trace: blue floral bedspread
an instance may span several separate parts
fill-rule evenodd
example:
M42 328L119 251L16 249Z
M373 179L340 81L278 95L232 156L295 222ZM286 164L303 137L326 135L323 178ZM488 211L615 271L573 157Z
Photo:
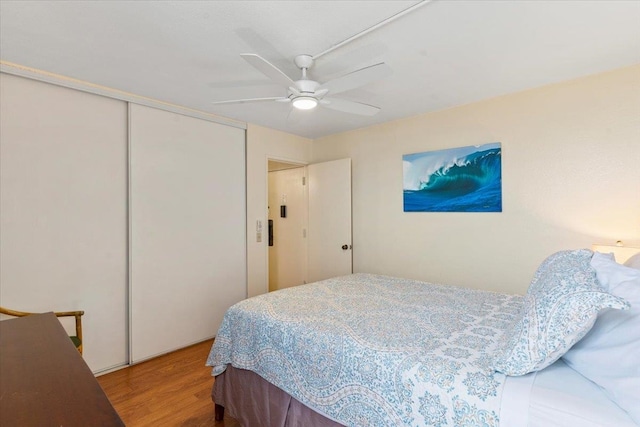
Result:
M213 376L222 373L228 364L255 372L306 405L329 418L348 426L498 426L502 386L506 377L489 369L493 351L504 331L517 315L522 303L521 296L426 283L418 281L366 274L355 274L278 291L245 300L231 307L226 313L206 364L213 367Z

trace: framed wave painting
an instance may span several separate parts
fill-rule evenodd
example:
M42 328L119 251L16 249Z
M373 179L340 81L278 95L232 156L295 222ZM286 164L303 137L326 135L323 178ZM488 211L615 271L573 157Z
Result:
M403 155L403 199L405 212L502 212L501 148L501 144L497 142L476 146L472 146Z

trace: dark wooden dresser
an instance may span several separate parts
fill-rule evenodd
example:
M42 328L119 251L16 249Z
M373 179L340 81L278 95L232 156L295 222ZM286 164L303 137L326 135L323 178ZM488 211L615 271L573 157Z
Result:
M0 426L39 427L54 426L58 427L89 426L125 426L106 396L93 374L76 349L59 321L52 312L7 320L0 321Z

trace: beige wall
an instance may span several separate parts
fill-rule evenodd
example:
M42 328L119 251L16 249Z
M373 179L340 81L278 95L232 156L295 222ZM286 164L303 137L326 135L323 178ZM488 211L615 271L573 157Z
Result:
M378 273L515 293L525 292L535 268L548 255L557 250L587 247L594 243L624 240L626 244L640 246L640 65L464 106L327 137L313 142L313 162L350 157L353 163L353 197L354 271ZM402 154L479 144L501 141L503 154L503 213L404 213L402 198Z
M268 292L268 278L267 257L268 249L267 196L268 189L267 176L267 169L268 159L280 160L294 163L307 164L311 159L311 140L279 131L250 124L247 129L247 253L247 292L249 297ZM256 220L263 221L262 242L257 242L256 235Z
M620 239L640 247L640 65L444 111L424 115L329 137L315 141L250 124L247 130L247 296L262 294L268 290L267 257L267 158L304 164L347 157L353 158L354 269L513 292L524 292L532 273L543 258L558 249L590 246L594 242L605 243ZM402 213L402 154L490 142L503 142L503 213L482 214L460 213ZM263 240L256 243L256 222L263 221Z

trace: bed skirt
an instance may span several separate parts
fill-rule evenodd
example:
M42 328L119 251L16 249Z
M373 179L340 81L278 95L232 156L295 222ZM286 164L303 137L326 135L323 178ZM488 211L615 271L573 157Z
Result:
M329 419L309 408L279 388L268 382L254 372L238 368L228 365L225 371L216 377L212 390L212 399L216 406L216 420L221 419L224 413L238 420L243 427L338 427L343 425Z

